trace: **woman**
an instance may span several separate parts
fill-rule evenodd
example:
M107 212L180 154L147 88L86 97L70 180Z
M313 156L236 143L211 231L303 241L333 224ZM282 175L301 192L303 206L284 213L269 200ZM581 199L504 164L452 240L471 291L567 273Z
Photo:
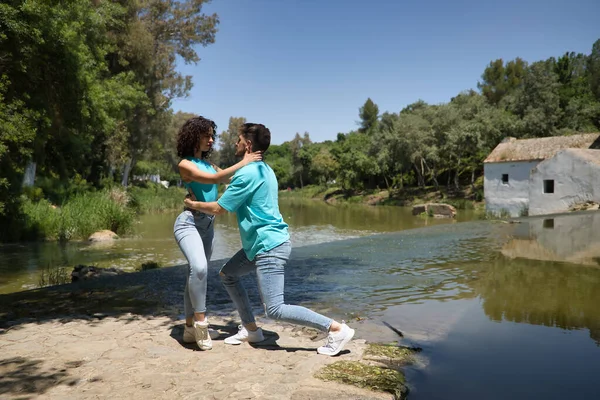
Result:
M218 336L218 332L209 329L209 323L206 317L207 266L211 256L213 245L214 231L213 216L186 208L177 218L174 225L174 236L189 264L187 280L184 293L184 308L186 320L183 341L187 343L196 342L200 350L210 350L212 346L211 336ZM207 161L212 150L217 126L212 120L199 116L187 120L179 131L177 139L177 153L182 159L179 165L180 175L188 192L200 201L217 201L217 183L226 183L237 170L253 161L262 160L261 152L249 154L236 164L224 170Z

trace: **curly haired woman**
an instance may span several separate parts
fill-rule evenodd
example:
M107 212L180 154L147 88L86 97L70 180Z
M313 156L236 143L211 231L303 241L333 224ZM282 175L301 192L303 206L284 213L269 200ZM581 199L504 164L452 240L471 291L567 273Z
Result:
M183 341L187 343L196 342L200 350L210 350L212 346L211 336L218 336L218 332L209 329L209 323L206 317L207 268L213 248L214 230L214 216L186 208L177 218L174 225L174 236L189 264L187 280L184 293L184 308L186 323L184 330ZM227 183L232 175L239 169L251 162L262 160L261 152L248 154L238 163L223 170L208 161L214 141L217 127L212 120L199 116L188 119L180 129L177 139L177 155L182 158L179 164L180 176L189 193L198 200L207 202L216 201L218 194L217 187L218 183Z

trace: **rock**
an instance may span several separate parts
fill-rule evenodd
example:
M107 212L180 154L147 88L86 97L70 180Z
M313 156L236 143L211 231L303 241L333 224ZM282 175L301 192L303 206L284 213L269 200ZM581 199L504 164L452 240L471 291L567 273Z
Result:
M583 211L590 210L588 211L594 210L598 210L599 208L599 204L592 201L587 201L587 202L575 204L570 207L570 211Z
M412 213L414 215L419 215L425 213L427 210L427 205L425 204L420 204L422 205L417 205L413 206Z
M103 230L93 233L88 239L88 241L95 242L100 242L111 241L115 239L118 239L118 235L115 233L109 230Z
M109 268L101 268L93 266L77 265L73 270L71 274L71 282L76 282L98 277L103 276L110 276L119 275L125 273L125 271L113 267Z
M456 208L452 206L447 204L437 203L427 203L413 206L412 215L419 215L425 213L429 215L434 217L449 218L455 218L456 214Z

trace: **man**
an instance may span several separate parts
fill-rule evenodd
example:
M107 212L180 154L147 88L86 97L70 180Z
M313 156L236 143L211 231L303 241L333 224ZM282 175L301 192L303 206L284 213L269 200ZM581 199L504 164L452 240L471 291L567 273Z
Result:
M253 343L263 341L264 337L261 329L257 327L246 290L240 281L240 277L253 271L257 274L258 286L267 317L278 320L315 328L329 333L325 345L318 348L317 353L332 356L337 355L354 336L354 331L344 323L340 323L304 307L284 304L284 268L290 256L291 248L288 226L283 220L278 207L278 182L272 169L265 163L261 161L249 164L236 172L224 194L215 202L200 202L189 199L185 200L187 206L205 213L216 215L228 212L236 212L243 249L237 253L221 268L220 275L223 283L238 311L242 322L238 333L224 340L226 344L238 345L246 341ZM266 151L271 143L271 132L263 124L247 123L241 127L236 145L236 156L242 157L247 152Z

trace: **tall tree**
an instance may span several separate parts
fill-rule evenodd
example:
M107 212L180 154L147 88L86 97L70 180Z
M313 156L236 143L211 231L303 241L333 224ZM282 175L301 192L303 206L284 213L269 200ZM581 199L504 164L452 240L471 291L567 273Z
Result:
M202 7L209 0L184 0L180 1L164 0L125 0L128 10L126 24L127 28L116 32L117 42L121 44L110 56L112 71L132 71L143 86L150 105L137 107L129 120L129 156L125 165L122 183L127 186L129 172L135 162L162 131L167 128L169 121L164 115L169 109L173 99L186 96L192 86L192 76L182 76L176 69L176 62L178 57L186 64L199 62L196 45L206 46L214 42L219 20L216 14L210 15L202 14Z
M510 61L504 65L503 59L498 59L493 61L487 66L482 75L482 81L478 83L478 87L483 95L487 98L490 103L494 104L498 104L504 96L518 88L523 80L527 67L526 62L520 58Z
M229 122L228 129L222 132L218 138L219 155L218 156L220 165L224 168L233 165L238 161L235 156L236 148L236 144L241 126L246 123L246 118L242 117L230 117Z
M359 132L369 134L373 132L376 127L379 116L379 109L377 105L369 98L368 98L364 104L359 110L360 124Z
M597 100L600 101L600 38L593 44L590 56L588 58L588 63L587 67L588 73L588 78L590 87Z
M305 132L303 136L297 133L292 141L290 141L290 145L292 166L292 175L298 184L299 182L301 189L304 185L305 177L309 171L311 158L309 153L307 151L307 147L312 143L308 132Z
M542 137L554 135L561 116L559 91L560 85L558 81L558 77L554 70L552 60L534 62L529 68L523 80L523 85L521 91L517 96L513 111L522 119L522 124L523 136L528 137Z

